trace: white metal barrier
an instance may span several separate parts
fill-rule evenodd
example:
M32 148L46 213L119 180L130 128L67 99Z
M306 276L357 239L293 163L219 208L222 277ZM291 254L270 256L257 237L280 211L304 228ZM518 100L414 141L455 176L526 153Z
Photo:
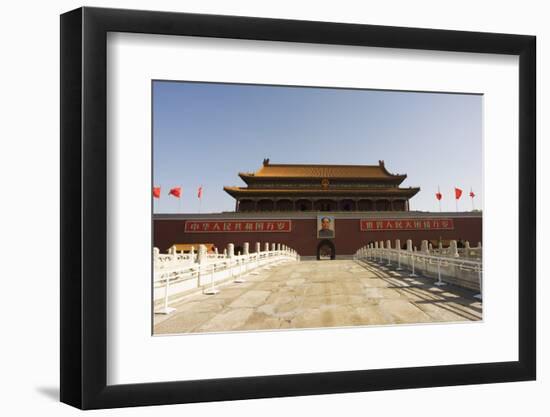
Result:
M202 287L204 294L211 295L216 294L220 291L215 284L224 281L232 280L237 283L245 282L245 277L250 274L258 275L261 271L282 263L301 260L296 251L284 245L272 244L270 250L261 251L258 243L256 247L257 251L253 253L248 253L248 243L244 248L244 254L234 254L234 245L230 243L224 254L206 254L206 248L202 244L197 254L160 254L157 248L154 248L154 301L157 305L154 313L161 314L169 314L175 310L169 306L171 296Z
M359 249L355 255L355 260L365 260L376 263L382 266L389 267L396 265L396 270L402 270L404 266L409 269L409 277L416 277L418 272L425 276L436 277L434 285L441 286L446 285L446 280L454 284L480 291L474 297L482 299L482 284L483 266L481 260L466 259L458 255L455 245L454 255L439 256L435 254L431 254L428 248L427 241L423 241L422 247L423 251L417 251L410 240L407 241L407 250L402 250L398 239L395 243L395 249L391 249L391 241L372 243Z

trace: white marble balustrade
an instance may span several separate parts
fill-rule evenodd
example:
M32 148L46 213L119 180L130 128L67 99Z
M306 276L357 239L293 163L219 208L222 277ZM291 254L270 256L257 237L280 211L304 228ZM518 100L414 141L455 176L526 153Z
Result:
M443 286L447 283L478 291L477 298L481 298L483 266L481 258L481 245L478 245L475 255L470 252L465 252L458 249L456 241L451 241L449 247L432 249L426 240L422 241L420 250L413 248L411 240L407 240L406 249L401 249L400 241L396 240L394 244L389 241L372 243L359 249L355 255L355 260L366 261L388 268L392 268L406 275L413 277L420 275L434 278L434 285ZM472 251L469 246L464 250Z

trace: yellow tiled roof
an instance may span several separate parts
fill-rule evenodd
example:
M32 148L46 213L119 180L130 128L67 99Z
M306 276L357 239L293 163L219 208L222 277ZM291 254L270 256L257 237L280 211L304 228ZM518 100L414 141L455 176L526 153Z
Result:
M258 170L254 173L240 173L241 176L248 177L271 178L367 178L380 179L385 178L400 177L403 175L395 175L388 172L385 168L383 161L379 161L379 165L329 165L287 164L274 164L266 163Z

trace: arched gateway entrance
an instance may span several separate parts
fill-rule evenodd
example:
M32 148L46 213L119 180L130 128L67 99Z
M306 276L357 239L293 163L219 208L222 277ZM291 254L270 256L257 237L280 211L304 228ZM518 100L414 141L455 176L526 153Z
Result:
M334 260L336 255L335 252L335 247L332 241L328 240L323 240L318 244L317 251L317 260Z

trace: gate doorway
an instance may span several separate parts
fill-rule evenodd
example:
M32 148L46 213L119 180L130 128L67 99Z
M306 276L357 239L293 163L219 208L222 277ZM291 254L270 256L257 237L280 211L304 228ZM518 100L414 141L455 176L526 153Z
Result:
M334 260L336 255L335 251L335 247L332 241L328 240L323 240L318 244L317 251L317 260Z

